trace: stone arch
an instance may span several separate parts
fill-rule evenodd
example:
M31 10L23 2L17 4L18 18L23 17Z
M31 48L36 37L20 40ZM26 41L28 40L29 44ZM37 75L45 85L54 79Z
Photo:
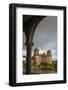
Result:
M26 69L26 74L31 74L31 51L33 43L33 39L34 33L36 29L36 28L42 19L46 17L47 16L36 16L24 15L23 18L23 22L24 26L23 24L23 30L25 34L26 38L26 46L27 52L27 56Z

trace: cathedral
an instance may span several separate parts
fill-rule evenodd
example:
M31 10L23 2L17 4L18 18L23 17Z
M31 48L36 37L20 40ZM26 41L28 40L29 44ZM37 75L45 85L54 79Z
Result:
M40 65L38 64L43 63L52 64L52 59L51 50L48 50L47 53L40 54L39 51L40 50L36 48L35 50L34 48L34 63L35 61L36 65Z

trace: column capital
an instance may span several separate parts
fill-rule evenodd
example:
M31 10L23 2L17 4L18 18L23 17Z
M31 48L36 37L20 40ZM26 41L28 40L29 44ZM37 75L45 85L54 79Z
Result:
M25 45L28 46L33 46L34 45L33 41L32 43L27 43L26 41Z

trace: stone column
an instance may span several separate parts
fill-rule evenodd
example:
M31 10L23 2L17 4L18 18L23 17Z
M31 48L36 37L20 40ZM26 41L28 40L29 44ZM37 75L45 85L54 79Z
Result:
M33 43L29 44L30 43L26 43L27 54L26 63L26 74L31 74L31 57L32 47Z

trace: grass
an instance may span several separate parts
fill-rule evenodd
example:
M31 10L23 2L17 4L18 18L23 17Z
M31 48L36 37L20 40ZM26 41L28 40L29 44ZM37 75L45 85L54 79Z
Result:
M44 71L51 72L57 72L57 65L53 64L50 65L45 63L46 64L40 64L39 68L37 69L36 65L34 63L32 66L32 70L33 72L36 71L34 72L39 71L41 70L43 73Z
M38 69L35 63L33 63L31 67L32 72L35 73L33 72L37 73L35 72L40 72L40 70L42 74L43 72L46 73L44 72L49 73L53 73L51 72L56 73L57 71L57 64L53 64L49 65L51 64L42 63L38 66L40 67ZM24 70L26 66L26 65L27 64L23 64Z

